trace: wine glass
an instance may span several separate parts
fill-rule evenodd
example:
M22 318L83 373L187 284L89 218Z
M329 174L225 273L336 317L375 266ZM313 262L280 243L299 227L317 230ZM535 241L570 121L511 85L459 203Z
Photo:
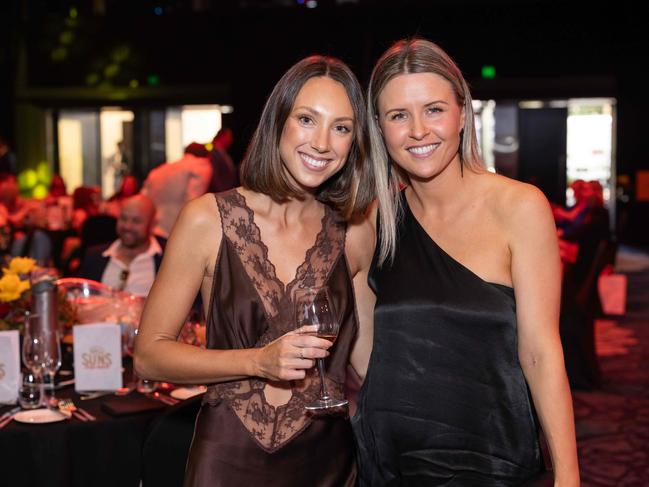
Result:
M137 328L127 323L120 323L122 343L122 355L127 356L131 358L131 363L134 353L134 343L137 332ZM137 378L133 364L131 364L130 376L124 386L116 391L116 395L127 395L136 389Z
M49 377L50 391L50 395L47 401L47 406L53 408L57 408L58 402L55 396L55 375L61 366L62 360L60 337L58 331L52 330L50 331L44 331L39 334L43 343L42 370Z
M333 302L327 287L311 288L297 290L294 299L296 324L298 328L307 325L315 325L317 329L309 334L334 342L337 337L340 325L333 307ZM318 357L317 362L321 383L320 397L313 402L305 405L307 410L320 410L343 406L349 403L346 399L335 399L329 395L326 386L324 367L324 359Z
M24 365L34 376L37 382L42 384L43 362L44 362L45 346L43 339L40 335L35 324L36 315L26 315L25 319L22 349L22 357Z

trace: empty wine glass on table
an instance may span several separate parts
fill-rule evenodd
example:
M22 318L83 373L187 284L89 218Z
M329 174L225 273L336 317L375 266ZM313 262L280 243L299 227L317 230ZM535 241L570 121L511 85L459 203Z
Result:
M327 287L320 288L309 288L297 290L294 296L295 315L297 328L308 325L315 325L316 330L310 334L335 342L339 331L340 323L337 317L329 291ZM313 402L305 405L307 410L319 410L340 407L348 404L348 400L334 398L329 395L326 385L324 365L324 359L318 357L317 362L321 383L320 397Z
M158 387L158 382L151 380L142 378L138 376L135 370L133 362L131 362L131 372L127 384L116 392L117 395L125 395L129 394L134 390L144 394L154 392ZM138 328L129 324L121 324L122 328L122 338L123 352L132 359L134 355L134 349L135 339L138 332Z
M37 395L42 398L43 382L43 366L45 350L45 345L43 339L38 332L37 326L35 324L36 315L26 315L25 319L22 349L21 352L24 365L30 371L33 376L33 381L39 384L40 393Z
M22 355L23 361L25 365L32 373L39 382L43 385L43 377L47 376L49 380L49 385L48 389L50 393L49 397L44 401L46 406L55 408L58 402L55 396L55 377L57 372L61 366L61 351L60 336L57 330L43 330L38 320L38 315L26 315L23 340Z
M42 365L42 370L49 380L49 388L50 394L47 400L46 405L51 408L56 408L58 404L55 394L55 376L61 366L62 360L60 337L58 331L52 330L39 333L44 345L44 349Z

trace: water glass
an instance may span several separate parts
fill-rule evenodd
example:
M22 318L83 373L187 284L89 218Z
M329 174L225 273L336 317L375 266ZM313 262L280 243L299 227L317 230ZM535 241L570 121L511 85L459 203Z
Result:
M23 375L19 392L18 401L20 406L24 409L35 409L40 407L42 403L42 385L37 376L29 372Z

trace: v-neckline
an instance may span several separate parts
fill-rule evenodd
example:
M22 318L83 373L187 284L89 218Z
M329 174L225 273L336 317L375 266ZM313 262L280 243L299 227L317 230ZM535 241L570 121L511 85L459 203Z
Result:
M403 201L407 211L420 231L424 233L430 242L445 256L451 261L478 280L483 283L492 286L498 287L513 292L514 290L512 286L507 285L486 280L451 255L438 244L426 230L425 228L417 218L413 212L407 199L404 188L402 192Z
M261 230L255 219L255 213L248 204L245 195L235 189L235 193L241 198L242 205L249 214L250 218L250 223L256 231L258 243L262 250L264 259L270 268L272 281L273 279L281 289L285 296L299 279L300 271L308 262L311 255L317 248L326 229L326 222L329 210L328 206L324 204L324 213L321 219L320 228L316 235L314 243L306 250L304 258L296 268L293 274L293 278L286 284L277 276L277 268L269 256L269 251L268 247L263 240Z

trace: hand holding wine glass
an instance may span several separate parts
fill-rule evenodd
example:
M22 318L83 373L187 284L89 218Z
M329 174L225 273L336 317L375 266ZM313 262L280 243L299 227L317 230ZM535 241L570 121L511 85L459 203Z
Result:
M337 337L340 326L328 288L327 287L303 289L296 291L294 298L296 324L297 328L307 325L314 325L316 330L312 333L317 337L326 339L334 343ZM321 383L320 397L315 401L306 405L306 409L313 410L320 410L343 406L348 404L347 399L337 399L330 396L326 387L324 367L324 359L318 357L317 362Z

